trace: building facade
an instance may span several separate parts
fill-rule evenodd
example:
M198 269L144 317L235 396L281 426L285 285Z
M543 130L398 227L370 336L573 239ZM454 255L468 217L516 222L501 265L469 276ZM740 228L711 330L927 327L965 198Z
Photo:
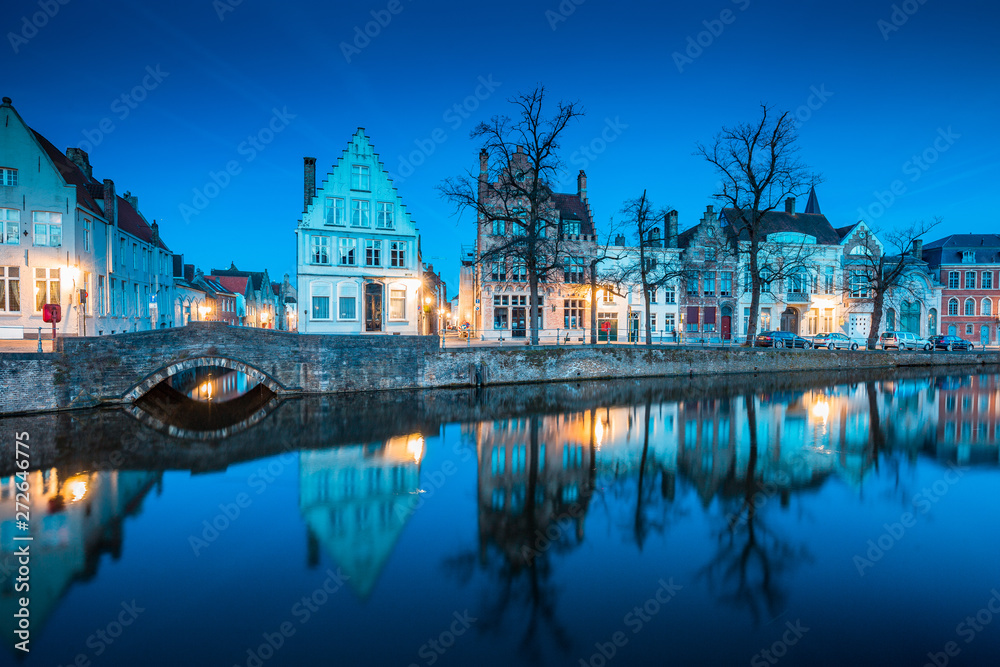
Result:
M304 210L296 232L297 264L297 289L299 296L298 330L306 333L367 334L418 334L424 290L420 274L418 230L363 128L359 128L320 186L316 187L315 158L304 158Z
M922 248L921 255L942 285L941 300L941 333L960 336L979 346L994 345L1000 341L1000 316L996 313L1000 303L1000 234L954 234L926 244Z

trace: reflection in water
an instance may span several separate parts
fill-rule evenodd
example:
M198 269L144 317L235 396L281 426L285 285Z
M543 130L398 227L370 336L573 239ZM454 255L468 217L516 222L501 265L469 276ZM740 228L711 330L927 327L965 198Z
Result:
M743 661L769 642L770 621L802 606L810 575L835 587L855 586L856 577L848 554L829 567L826 529L852 530L838 525L838 514L897 518L911 498L904 484L938 461L996 466L1000 444L1000 374L857 381L830 384L785 379L765 386L758 378L719 389L659 381L286 401L252 428L216 445L190 446L153 431L142 431L143 446L129 451L123 461L224 468L239 460L299 449L297 520L273 507L268 524L288 538L307 536L304 572L323 571L325 558L341 569L354 596L336 597L338 624L377 608L385 625L417 623L422 634L441 631L395 615L381 594L417 604L406 587L430 579L447 609L473 608L478 621L465 643L491 648L489 653L464 655L456 664L524 661L573 664L621 626L594 635L604 595L620 603L618 586L633 587L624 595L628 610L647 583L684 572L685 599L662 628L687 627L693 646L708 642L719 617L729 624L733 643L698 649L727 651L728 664ZM65 464L32 472L36 567L45 572L45 588L34 594L38 618L47 617L73 580L94 575L98 554L120 550L122 520L161 477L158 472L82 471L86 466ZM9 618L15 606L9 573L13 570L13 477L2 478L3 613ZM460 466L435 435L446 424L461 432L462 443L474 454L467 467ZM371 664L412 660L379 637L364 649ZM316 581L296 571L302 563L285 564L282 574L307 593ZM111 422L119 413L102 412L94 427L143 429L137 422ZM295 637L315 656L330 649L321 635ZM916 532L896 559L924 558ZM456 463L455 476L441 484L420 477ZM469 503L467 515L436 502L452 485L456 490L448 504ZM662 643L656 653L644 653L636 641L630 661L662 660ZM241 551L231 552L238 582L258 575L244 570ZM255 497L244 518L267 511L268 496ZM243 543L234 535L222 535L211 554ZM858 549L871 537L867 528L847 533ZM828 491L841 504L828 507L809 501ZM456 536L446 549L433 531ZM255 546L278 558L281 547ZM185 523L196 527L203 516L184 516ZM412 527L421 513L428 518L420 530ZM220 498L232 498L237 492L227 485ZM184 515L183 500L172 501Z
M199 401L222 403L242 396L259 384L259 382L250 380L246 373L230 369L215 367L200 367L186 370L169 377L164 382L169 386L191 399Z

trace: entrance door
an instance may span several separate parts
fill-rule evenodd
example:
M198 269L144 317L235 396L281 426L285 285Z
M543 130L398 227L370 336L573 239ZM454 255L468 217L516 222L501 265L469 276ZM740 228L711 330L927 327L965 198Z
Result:
M987 346L989 344L990 334L988 325L981 325L981 334L980 341L983 347Z
M383 303L382 284L370 283L365 285L364 292L365 314L365 321L366 331L375 332L382 331L383 327Z
M598 313L597 323L598 325L598 340L602 342L607 341L617 341L617 328L618 322L616 313Z
M957 335L957 329L955 325L949 325L948 330L948 335L954 336Z
M798 333L798 312L792 308L787 308L781 315L780 330L788 332Z
M522 338L526 337L526 307L514 307L512 310L512 332L511 334L513 338Z
M633 312L629 314L629 342L637 342L639 338L639 313Z
M732 311L729 306L725 306L722 308L721 321L721 338L724 340L731 340L731 327Z

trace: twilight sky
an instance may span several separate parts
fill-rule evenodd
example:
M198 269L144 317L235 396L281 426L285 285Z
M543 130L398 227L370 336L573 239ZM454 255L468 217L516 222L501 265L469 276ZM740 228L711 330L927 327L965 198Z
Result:
M302 208L302 156L315 156L320 182L359 125L365 127L420 230L425 261L443 269L451 298L457 291L459 246L474 239L472 216L456 217L434 188L445 178L476 167L478 147L468 137L476 122L509 110L506 98L543 83L553 104L558 100L580 101L588 114L567 131L561 148L568 173L562 191L576 191L575 174L584 167L596 220L600 226L645 188L656 204L678 209L682 229L696 222L718 182L709 166L691 154L696 141L710 141L722 125L757 119L761 102L798 113L802 159L825 179L817 189L822 210L837 227L863 218L881 230L940 215L945 223L928 240L953 232L998 231L990 208L1000 172L997 119L1000 114L1000 51L994 27L1000 12L992 2L842 0L838 2L738 0L614 3L604 0L510 0L500 3L418 0L271 3L260 0L179 0L169 3L63 0L5 0L2 21L2 90L25 120L59 147L80 146L89 151L97 178L113 177L119 192L132 191L147 219L158 219L165 243L205 270L235 262L241 269L268 269L274 279L295 271L294 230ZM210 198L198 196L234 160L238 172ZM368 25L372 38L357 38L374 13L386 26Z

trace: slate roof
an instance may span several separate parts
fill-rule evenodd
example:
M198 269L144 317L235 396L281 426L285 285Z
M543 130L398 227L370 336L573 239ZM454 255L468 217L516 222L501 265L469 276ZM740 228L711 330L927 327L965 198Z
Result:
M839 245L842 238L838 231L834 229L826 217L821 214L797 213L792 214L775 210L764 214L762 221L762 230L765 235L787 232L805 234L815 237L818 244L833 245ZM739 218L739 210L732 208L726 208L721 212L728 222ZM744 229L740 234L740 240L748 240L748 236Z
M821 212L815 190L815 187L811 187L807 203L805 208L804 213L809 214L821 214Z
M553 201L560 213L560 220L577 220L581 221L581 234L587 235L591 235L595 233L593 223L586 204L582 202L577 194L553 193L552 196Z
M953 234L923 245L924 258L930 266L935 267L945 264L970 264L963 261L963 251L975 251L975 264L995 264L1000 263L1000 235L994 234Z

